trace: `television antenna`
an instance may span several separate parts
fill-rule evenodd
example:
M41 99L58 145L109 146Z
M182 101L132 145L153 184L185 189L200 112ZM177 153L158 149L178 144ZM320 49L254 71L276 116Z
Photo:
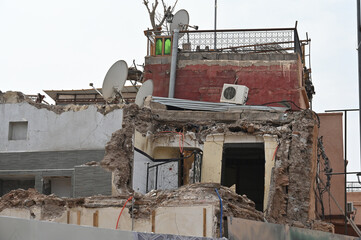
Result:
M118 60L120 61L115 62L109 69L107 73L103 82L102 89L102 94L104 99L108 102L114 99L118 99L119 98L123 99L121 92L124 86L126 80L128 76L128 67L127 63L123 60Z
M171 35L175 29L179 29L179 31L186 31L189 25L189 15L187 11L183 9L182 9L178 11L177 12L174 16L170 25L170 29ZM185 33L180 33L179 36L180 39L184 34Z
M142 85L138 91L137 96L136 94L135 102L139 107L143 107L145 98L148 96L153 94L153 82L150 78L149 80L145 81Z

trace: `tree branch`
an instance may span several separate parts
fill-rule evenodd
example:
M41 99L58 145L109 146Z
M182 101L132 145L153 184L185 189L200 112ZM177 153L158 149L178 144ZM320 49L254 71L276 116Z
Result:
M143 4L145 5L147 9L149 14L151 13L151 12L148 6L149 1L143 0Z
M173 6L171 10L171 12L173 12L175 8L175 7L177 4L178 0L176 0L176 1Z

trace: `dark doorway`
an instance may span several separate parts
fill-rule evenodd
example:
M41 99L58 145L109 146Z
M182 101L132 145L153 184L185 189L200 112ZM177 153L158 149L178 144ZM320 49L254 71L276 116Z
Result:
M263 212L264 190L265 164L264 143L232 143L228 144L224 144L223 150L222 169L222 185L229 187L236 185L236 193L241 195L245 194L250 199L255 202L257 211L258 210Z

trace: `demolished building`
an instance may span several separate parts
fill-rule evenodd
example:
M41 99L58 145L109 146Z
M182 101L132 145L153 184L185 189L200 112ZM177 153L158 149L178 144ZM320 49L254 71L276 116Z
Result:
M217 31L225 36L237 34L236 42L226 42L217 49L210 49L200 40L213 31L188 31L180 38L177 63L171 62L171 54L158 53L156 43L159 37L163 42L165 37L146 31L149 49L145 62L143 82L151 78L154 83L154 95L146 99L142 108L134 104L121 105L61 106L47 106L30 102L22 99L13 103L3 100L0 105L6 128L2 130L7 138L1 139L6 143L0 154L3 181L19 181L20 174L24 173L24 163L19 162L9 169L12 154L27 155L14 145L26 146L25 151L37 151L36 155L44 155L47 160L49 151L58 151L55 163L63 158L72 159L67 174L71 192L67 197L81 197L65 199L17 190L11 191L0 199L0 215L20 216L26 218L111 228L127 230L211 237L218 237L226 230L225 221L228 216L333 232L332 226L320 221L317 205L316 186L319 118L309 107L314 90L310 78L310 69L306 67L304 49L308 41L300 41L296 28L282 29L234 30ZM219 103L225 84L246 86L249 90L246 104ZM36 172L31 165L25 175L34 178L25 187L35 187L40 193L58 193L44 191L47 178L58 176L61 169L54 170L51 175L41 167ZM51 132L52 129L32 128L34 123L43 125L43 121L48 121L64 139L52 144L49 135L42 137L41 131ZM176 64L175 99L167 97L172 64ZM84 159L79 155L67 158L64 150L81 151L88 155ZM102 182L94 170L102 172L108 184L98 187ZM127 206L124 214L117 216L122 206ZM46 148L36 141L36 145L31 145L32 141L41 139ZM91 151L100 151L105 145L105 151L98 155ZM109 195L87 197L96 194ZM88 187L95 191L82 190ZM49 215L49 208L55 210ZM30 158L25 155L23 162ZM223 208L218 204L223 201Z

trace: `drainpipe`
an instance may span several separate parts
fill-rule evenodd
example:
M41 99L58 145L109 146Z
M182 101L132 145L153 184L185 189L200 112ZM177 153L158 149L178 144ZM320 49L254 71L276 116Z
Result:
M169 90L168 97L170 98L174 98L175 82L176 76L177 58L178 49L178 45L179 29L175 29L174 32L173 37L172 50L171 69L170 73Z

